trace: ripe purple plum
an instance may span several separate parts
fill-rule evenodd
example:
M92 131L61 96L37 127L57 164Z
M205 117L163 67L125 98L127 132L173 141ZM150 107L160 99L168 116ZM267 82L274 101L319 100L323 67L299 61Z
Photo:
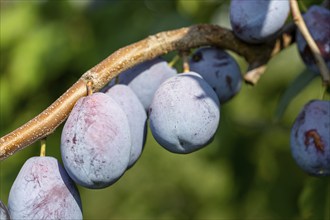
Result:
M10 220L10 216L7 208L4 203L0 200L0 219L3 220Z
M221 49L213 47L205 47L197 50L192 56L189 61L190 70L196 72L201 75L206 82L210 85L217 94L219 99L222 104L229 100L238 93L241 87L242 79L240 68L235 60L228 53Z
M220 116L220 104L217 96L213 89L203 80L201 76L193 72L188 72L177 75L165 81L156 92L149 110L149 118L150 128L155 139L160 145L171 152L184 154L192 152L202 148L211 142L219 124Z
M175 69L171 68L165 60L160 57L155 58L155 59L143 62L120 74L118 79L118 83L128 85L134 92L140 100L144 107L147 112L153 98L154 94L159 86L163 82L167 79L176 75L177 73Z
M267 41L272 39L280 30L284 25L287 18L289 14L290 8L289 1L287 0L231 0L230 9L230 18L231 26L233 30L235 35L242 40L249 43L263 43Z
M116 101L121 107L126 114L130 126L131 142L130 160L129 161L128 168L132 167L136 162L140 156L142 152L146 140L147 130L147 117L145 109L136 95L130 87L126 85L117 84L109 89L106 93Z
M131 143L130 128L127 117L125 113L116 101L106 94L98 92L78 100L68 118L62 130L61 143L61 151L63 163L68 173L73 180L84 187L96 189L100 188L104 188L114 183L124 174L129 162Z
M295 121L291 130L291 150L293 157L302 170L312 175L319 176L330 176L330 101L312 100L304 106Z
M82 207L79 193L74 183L70 178L65 170L55 158L46 156L44 157L33 157L28 159L24 164L14 182L11 188L8 200L8 209L12 219L82 219Z
M312 37L316 43L327 66L329 70L330 68L330 10L320 6L311 6L308 10L303 16L304 20L309 31ZM298 29L296 36L296 40L299 53L302 59L309 69L316 73L320 73L317 66L313 55L310 49L300 31Z

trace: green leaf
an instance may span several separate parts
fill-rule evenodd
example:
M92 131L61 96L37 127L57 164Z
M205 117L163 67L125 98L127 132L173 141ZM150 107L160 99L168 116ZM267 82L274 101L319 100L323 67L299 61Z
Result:
M284 113L290 103L295 97L300 92L318 75L307 69L304 70L304 71L295 78L291 84L286 90L281 97L275 113L275 121L276 121L280 120Z
M330 215L330 208L329 210L330 204L330 178L326 177L318 178L311 177L306 183L300 196L299 201L300 217L307 220L309 219L318 220L329 219Z

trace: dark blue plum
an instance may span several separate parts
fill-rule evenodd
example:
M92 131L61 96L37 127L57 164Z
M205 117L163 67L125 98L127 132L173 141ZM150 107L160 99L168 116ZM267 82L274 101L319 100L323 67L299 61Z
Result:
M330 69L330 10L327 9L320 6L311 6L308 10L303 16L304 20L309 31L312 37L320 50L321 54L327 65L328 69ZM320 73L317 66L313 55L310 49L302 35L298 29L296 39L297 44L299 53L302 59L309 69L316 73Z
M229 100L236 95L239 91L241 87L242 82L242 78L240 68L235 60L228 53L221 49L213 47L204 47L206 48L201 48L196 51L189 60L190 70L195 72L201 75L206 82L212 87L217 94L221 104Z
M34 219L82 219L82 212L80 196L78 191L74 183L70 178L64 168L58 163L57 159L48 156L46 157L33 157L27 160L24 164L14 182L10 190L8 201L8 209L12 219L25 219L29 220Z
M165 81L156 92L149 110L149 116L150 128L155 139L160 145L171 152L184 154L193 152L202 148L211 142L219 124L220 116L219 101L217 96L213 89L203 80L201 76L193 72L180 74Z
M103 93L95 93L78 100L68 118L62 130L61 143L61 151L63 163L65 168L72 179L79 184L85 187L95 189L104 188L114 183L123 175L127 168L129 162L131 143L130 128L126 114L116 101L109 96Z
M312 100L304 106L295 121L291 130L291 149L292 155L296 162L300 167L303 170L309 174L317 176L330 176L330 101Z
M235 35L242 40L249 43L263 43L267 41L272 39L281 29L284 25L287 18L289 14L290 9L289 0L231 0L230 9L230 18L231 26L233 30Z

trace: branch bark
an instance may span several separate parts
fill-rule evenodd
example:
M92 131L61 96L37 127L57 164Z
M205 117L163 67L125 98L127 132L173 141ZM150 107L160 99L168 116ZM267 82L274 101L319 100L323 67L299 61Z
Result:
M256 69L265 65L271 57L281 50L275 49L275 43L259 45L253 45L245 43L236 38L230 30L215 25L205 24L201 24L179 29L163 32L150 36L145 39L122 48L118 50L89 70L60 97L51 105L41 113L31 120L17 129L6 135L0 138L0 159L3 160L16 152L49 135L67 118L77 100L82 97L87 95L87 90L86 86L87 82L92 82L92 92L97 92L111 80L123 71L139 63L165 54L171 51L176 51L185 50L202 46L211 45L221 47L232 51L242 56Z

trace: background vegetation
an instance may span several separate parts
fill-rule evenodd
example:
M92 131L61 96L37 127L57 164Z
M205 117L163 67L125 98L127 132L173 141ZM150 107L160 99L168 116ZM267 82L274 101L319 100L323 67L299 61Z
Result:
M303 105L310 100L320 98L321 90L321 81L319 77L310 82L290 103L282 118L275 120L278 105L284 92L305 68L297 52L296 45L292 46L270 61L267 71L256 86L243 85L241 92L231 101L221 107L221 122L213 143L204 149L189 155L177 155L166 151L157 144L150 133L143 153L135 166L131 169L113 186L100 190L92 190L79 187L83 203L84 219L90 219L329 219L330 195L330 178L317 178L308 176L299 169L291 157L289 140L290 136L290 127ZM1 60L0 69L0 136L7 134L39 113L54 101L64 92L85 72L117 49L161 31L169 30L198 23L212 23L228 27L228 1L188 1L184 0L160 1L155 0L133 1L103 1L99 0L91 1L5 1L1 0L0 41ZM0 199L6 203L11 186L22 165L28 158L39 154L39 142L29 147L0 163ZM59 145L62 125L47 140L47 154L61 160ZM243 59L233 54L239 62L244 73L247 65ZM321 1L307 0L305 5L318 4ZM165 57L170 60L174 52Z

